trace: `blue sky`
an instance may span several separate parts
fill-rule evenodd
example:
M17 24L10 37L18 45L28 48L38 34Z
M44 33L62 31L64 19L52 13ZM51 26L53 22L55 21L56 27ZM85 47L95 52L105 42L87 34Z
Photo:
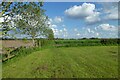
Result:
M118 9L117 3L103 2L104 3L96 2L98 3L92 2L93 3L88 2L84 3L86 2L45 2L43 8L44 9L46 10L46 15L49 17L50 21L51 27L53 30L55 37L64 38L73 38L94 37L111 38L118 37Z
M50 24L50 28L53 30L55 38L89 38L93 37L102 38L117 38L118 36L118 28L120 29L118 25L118 3L116 2L45 2L42 8L46 10L45 14L49 17L48 25L49 24ZM20 38L25 36L26 35L22 35L18 34L16 36ZM0 21L2 21L2 18L0 18ZM12 33L11 31L10 33Z

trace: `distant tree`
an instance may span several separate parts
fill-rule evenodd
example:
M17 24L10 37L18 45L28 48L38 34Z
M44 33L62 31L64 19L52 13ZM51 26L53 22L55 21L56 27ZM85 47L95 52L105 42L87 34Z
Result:
M52 30L53 29L48 29L46 33L48 34L46 35L49 40L53 40L54 38L54 34Z
M81 38L84 39L88 39L86 38Z

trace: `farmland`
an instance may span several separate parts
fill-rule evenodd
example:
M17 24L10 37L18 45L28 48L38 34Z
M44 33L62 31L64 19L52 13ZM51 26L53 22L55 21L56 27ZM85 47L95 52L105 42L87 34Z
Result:
M81 47L71 47L65 48L67 47L53 48L48 48L36 51L29 54L25 56L20 56L11 59L6 62L4 62L2 67L3 67L2 73L3 78L75 78L73 77L78 78L116 78L118 75L118 70L117 72L118 66L118 47L116 46L83 46Z
M43 1L31 2L9 2L10 1L0 3L1 7L0 20L0 43L3 45L0 45L0 54L1 54L0 58L1 66L0 75L2 75L2 78L12 79L15 78L53 78L106 78L118 78L118 47L120 44L120 39L118 35L119 27L117 24L118 22L118 17L116 13L118 12L118 8L117 3L113 4L109 3L105 4L90 2L84 2L80 3L72 2L74 3L69 2L67 3L62 2L56 3L58 2L47 3ZM115 12L115 17L114 15L113 11Z

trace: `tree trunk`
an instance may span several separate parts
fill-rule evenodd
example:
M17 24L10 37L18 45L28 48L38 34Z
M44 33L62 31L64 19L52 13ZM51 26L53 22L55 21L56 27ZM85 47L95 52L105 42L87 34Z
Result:
M42 48L42 45L41 44L42 44L40 39L39 45L40 44L40 48Z
M35 47L35 41L33 37L32 40L33 47Z

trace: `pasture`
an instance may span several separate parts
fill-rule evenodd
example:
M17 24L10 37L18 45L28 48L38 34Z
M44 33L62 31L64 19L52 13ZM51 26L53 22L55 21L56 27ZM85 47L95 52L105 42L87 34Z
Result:
M13 58L2 64L2 74L3 78L117 78L118 74L118 47L116 46L83 46L81 47L71 47L65 48L67 47L53 48L49 48L33 52L23 57L19 56L15 58Z

